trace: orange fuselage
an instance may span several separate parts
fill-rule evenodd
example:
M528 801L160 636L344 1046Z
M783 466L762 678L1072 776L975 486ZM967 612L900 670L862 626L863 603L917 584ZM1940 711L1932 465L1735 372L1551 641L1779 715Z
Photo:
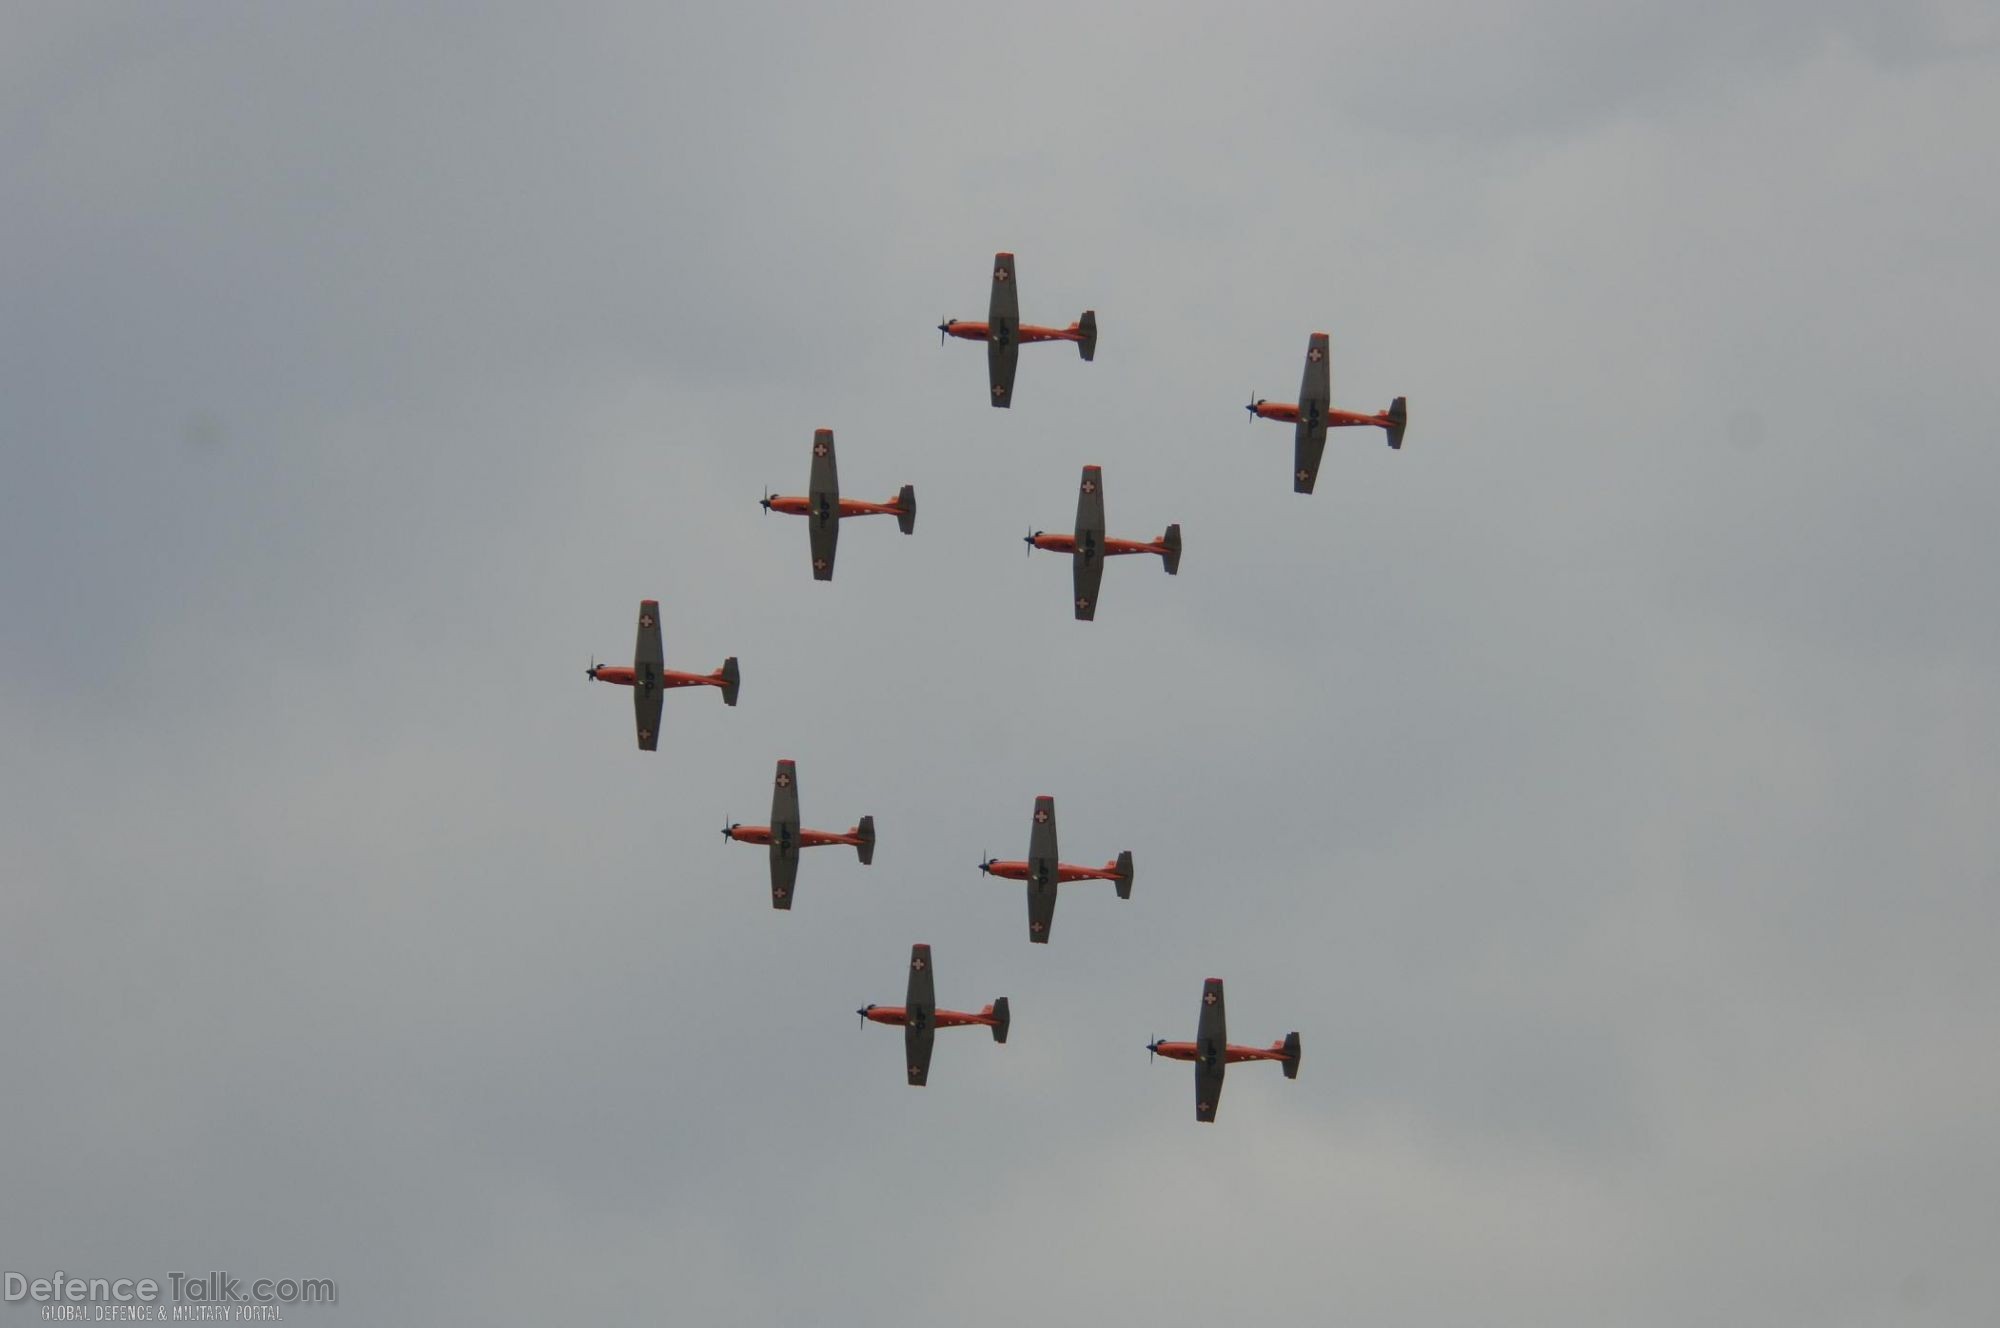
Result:
M938 1009L933 1012L933 1024L937 1027L949 1027L973 1025L995 1026L994 1006L989 1004L981 1012L972 1013ZM902 1026L907 1024L906 1007L869 1006L861 1012L865 1020L891 1025Z
M1058 863L1057 879L1060 883L1089 879L1098 879L1116 881L1122 879L1115 860L1101 868L1095 869L1069 864ZM983 870L992 875L1015 880L1028 880L1031 866L1026 861L1003 861L995 860L984 865Z
M1051 341L1082 342L1085 338L1080 324L1073 324L1066 328L1054 328L1023 324L1016 328L1015 341L1021 344ZM949 320L942 329L947 335L958 338L984 342L990 339L989 323L983 321Z
M840 833L803 829L797 831L797 843L802 847L833 845L862 846L858 826L845 833ZM767 845L771 842L772 834L769 826L733 825L725 831L730 839L745 843Z
M872 514L899 516L903 514L898 499L892 499L885 503L870 503L858 500L844 499L839 502L840 516L845 517ZM814 514L810 497L773 495L766 503L769 509L783 514L809 516Z
M1329 408L1326 415L1328 427L1339 427L1372 425L1385 428L1392 428L1393 422L1387 412L1367 414ZM1296 424L1300 416L1297 404L1259 401L1252 408L1256 417Z
M1149 554L1166 556L1170 551L1164 543L1106 538L1102 541L1101 552L1105 557L1126 554ZM1076 547L1075 535L1042 533L1031 537L1030 541L1035 548L1061 553L1074 554Z
M1284 1061L1288 1059L1282 1039L1267 1048L1260 1048L1230 1044L1225 1047L1225 1060L1230 1063L1254 1060ZM1150 1047L1157 1054L1174 1060L1193 1061L1199 1059L1197 1044L1190 1042L1173 1042L1161 1041Z
M663 688L672 688L701 685L721 687L726 685L721 673L710 675L690 674L663 669L661 683ZM589 671L590 678L597 681L630 687L636 684L636 672L630 667L599 665Z

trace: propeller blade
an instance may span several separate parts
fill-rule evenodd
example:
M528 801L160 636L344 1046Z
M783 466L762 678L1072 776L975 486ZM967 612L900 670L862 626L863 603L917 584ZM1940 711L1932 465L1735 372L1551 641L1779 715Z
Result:
M944 345L948 332L951 320L947 318L941 321L938 327L940 334L940 346Z
M1157 1054L1158 1039L1157 1038L1147 1045L1147 1049L1149 1053L1149 1063L1154 1060Z
M859 1027L865 1028L867 1011L866 1008L857 1009L857 1014L859 1022Z

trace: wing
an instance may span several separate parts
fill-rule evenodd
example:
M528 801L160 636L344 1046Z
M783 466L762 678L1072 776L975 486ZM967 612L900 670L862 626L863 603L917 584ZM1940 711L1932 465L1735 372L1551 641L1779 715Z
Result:
M922 1086L926 1083L933 1047L935 1028L935 999L929 945L920 943L913 946L906 1003L905 1037L908 1081L911 1086Z
M650 684L643 682L635 683L634 692L636 734L639 750L655 752L663 708L664 693L656 681Z
M657 682L664 667L664 654L658 602L654 600L643 600L640 607L634 658L635 670L644 677L649 669L652 680Z
M663 705L662 677L664 668L663 642L658 601L643 600L640 607L634 657L634 685L635 723L639 750L655 751Z
M1211 1122L1215 1121L1224 1078L1224 1064L1219 1062L1212 1067L1202 1060L1197 1060L1195 1075L1197 1121Z
M1027 887L1031 942L1046 943L1051 932L1058 884L1058 844L1053 797L1039 796L1035 801L1028 858L1029 872Z
M988 352L990 388L993 406L1004 407L1010 406L1018 353L1019 309L1014 277L1014 259L1012 253L995 254L988 324Z
M1311 494L1321 462L1326 438L1328 412L1331 406L1329 337L1317 332L1310 336L1298 405L1299 414L1295 432L1295 492Z
M839 531L840 501L833 433L829 428L815 431L809 486L810 513L808 517L814 578L818 580L831 580Z
M776 767L770 829L771 833L769 854L773 908L788 910L791 905L799 862L799 835L800 819L795 769L793 760L779 760Z
M928 944L918 943L912 949L906 1000L906 1009L922 1008L931 1011L935 1009L934 981L931 956L931 948Z
M1028 886L1028 904L1030 940L1034 943L1047 943L1050 938L1057 893L1057 884L1052 880L1042 885L1031 879Z
M1222 979L1210 978L1204 982L1196 1045L1197 1051L1196 1070L1197 1120L1211 1122L1215 1120L1226 1067L1226 1024Z
M1103 499L1101 468L1092 464L1083 468L1079 491L1073 560L1073 576L1075 617L1080 620L1093 620L1103 572L1103 552L1106 527Z

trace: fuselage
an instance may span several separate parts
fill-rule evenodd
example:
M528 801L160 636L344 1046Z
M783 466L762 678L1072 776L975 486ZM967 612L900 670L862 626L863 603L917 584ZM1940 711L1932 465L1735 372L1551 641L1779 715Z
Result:
M974 1025L995 1026L994 1007L988 1004L981 1012L972 1013L938 1009L932 1012L932 1022L935 1027L948 1027ZM884 1024L902 1026L907 1024L908 1017L906 1007L871 1005L860 1011L863 1019Z
M1255 1060L1284 1061L1288 1059L1283 1040L1277 1040L1267 1048L1260 1048L1230 1044L1225 1047L1225 1061L1231 1063ZM1161 1056L1176 1060L1193 1061L1200 1059L1198 1043L1159 1041L1150 1046L1150 1050Z
M1082 342L1085 338L1080 324L1073 324L1066 328L1055 328L1021 324L1016 330L1015 341L1023 344L1036 342L1057 341ZM940 328L945 334L957 338L983 342L991 339L990 325L984 321L948 320Z
M1057 869L1057 878L1059 882L1095 879L1118 881L1121 877L1115 860L1098 869L1059 863ZM981 870L989 874L1015 880L1028 880L1032 872L1029 862L993 860L983 865Z
M1328 408L1325 421L1329 427L1342 427L1371 425L1388 428L1394 423L1387 411L1369 414ZM1257 401L1249 408L1254 415L1260 418L1296 424L1300 418L1298 404Z
M862 846L858 826L845 833L826 832L802 828L796 831L796 842L801 847L833 845ZM769 826L731 825L725 832L729 838L744 843L767 845L771 843L772 831Z
M838 504L840 517L874 514L898 516L903 513L898 500L892 499L885 503L871 503L859 500L843 499ZM811 498L800 496L773 496L764 502L769 509L783 514L806 516L815 515Z
M1123 554L1150 554L1166 556L1170 551L1164 543L1106 538L1100 543L1102 556L1115 556ZM1055 533L1037 533L1027 539L1034 547L1048 551L1071 554L1076 552L1076 539L1074 535Z
M721 676L693 674L663 670L659 685L666 688L706 685L721 687L726 684ZM588 676L593 680L621 686L635 686L637 681L635 668L620 666L598 665L588 671Z

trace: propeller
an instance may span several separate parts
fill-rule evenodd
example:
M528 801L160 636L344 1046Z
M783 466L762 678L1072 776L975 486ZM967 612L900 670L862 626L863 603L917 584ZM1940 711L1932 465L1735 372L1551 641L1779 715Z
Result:
M723 824L721 828L721 834L726 841L732 839L732 834L733 830L740 827L740 823L730 823L725 815Z
M1024 551L1024 556L1031 554L1035 546L1034 541L1045 532L1038 530L1032 530L1029 534L1024 537L1024 543L1027 547Z
M937 326L940 333L940 345L943 346L951 326L956 321L946 318Z
M867 1021L867 1013L876 1006L871 1004L856 1011L860 1022L860 1026L864 1028Z
M1253 392L1250 403L1246 405L1246 409L1249 413L1249 418L1253 420L1257 417L1257 408L1263 404L1265 399L1256 398Z
M982 859L978 865L978 870L983 874L990 874L993 865L996 860L993 859L982 851Z
M1146 1046L1149 1053L1149 1064L1156 1056L1160 1039L1156 1038Z
M594 653L591 657L591 662L587 672L587 678L591 680L596 680L598 676L598 665L594 658Z
M772 494L766 485L761 501L761 505L766 515L770 513L772 509Z

